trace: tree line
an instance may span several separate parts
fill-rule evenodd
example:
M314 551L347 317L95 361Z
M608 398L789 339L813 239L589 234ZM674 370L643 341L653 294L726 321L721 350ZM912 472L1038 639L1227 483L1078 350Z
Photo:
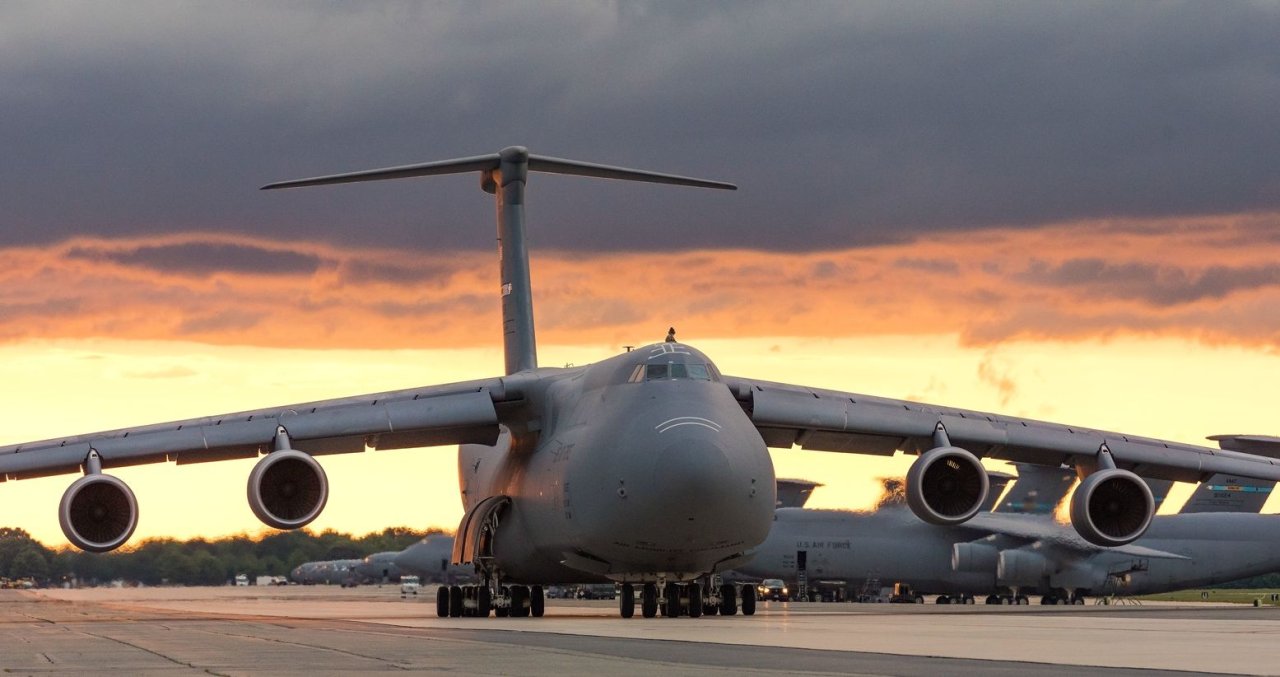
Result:
M37 541L22 529L0 527L0 577L15 579L30 577L41 585L60 585L65 581L76 581L82 585L98 585L117 580L148 585L221 585L242 573L252 578L261 575L284 575L303 562L342 559L357 559L376 552L402 550L432 532L394 526L358 537L330 530L316 534L306 529L274 533L256 538L240 535L215 540L197 539L183 541L167 538L148 539L126 549L101 554L87 553L71 548L52 549Z

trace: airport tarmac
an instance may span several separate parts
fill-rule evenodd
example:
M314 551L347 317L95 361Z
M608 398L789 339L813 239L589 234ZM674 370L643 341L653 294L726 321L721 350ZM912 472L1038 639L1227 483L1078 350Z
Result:
M435 616L433 594L401 599L397 587L291 587L238 587L0 591L0 669L9 674L60 674L94 672L125 674L343 674L394 671L532 675L663 673L689 675L828 673L878 675L1075 675L1085 667L1100 675L1139 675L1158 671L1280 675L1280 608L1202 605L1019 607L762 603L755 616L621 620L612 601L549 600L544 619L440 619Z

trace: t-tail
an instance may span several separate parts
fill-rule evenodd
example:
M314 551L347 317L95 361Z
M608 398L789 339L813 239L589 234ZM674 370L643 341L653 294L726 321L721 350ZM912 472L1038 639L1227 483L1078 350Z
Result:
M535 369L537 360L528 254L524 226L524 193L529 171L697 187L735 190L736 186L728 183L529 154L525 147L512 146L493 154L317 177L269 184L262 189L285 188L408 178L478 171L482 189L496 196L506 374Z

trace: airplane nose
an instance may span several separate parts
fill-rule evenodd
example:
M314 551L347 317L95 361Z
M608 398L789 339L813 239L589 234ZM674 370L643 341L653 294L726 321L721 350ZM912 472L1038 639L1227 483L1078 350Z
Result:
M731 482L731 467L723 449L711 440L686 438L674 442L664 447L657 455L654 467L653 486L667 499L675 501L683 507L693 507Z

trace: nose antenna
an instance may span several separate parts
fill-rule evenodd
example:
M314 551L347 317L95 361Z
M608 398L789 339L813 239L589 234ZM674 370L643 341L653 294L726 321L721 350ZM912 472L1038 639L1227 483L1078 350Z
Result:
M263 190L409 178L479 171L482 189L496 197L504 335L505 367L508 374L536 368L537 362L528 256L524 232L524 191L529 172L537 172L717 189L736 190L736 185L729 183L530 154L525 147L511 146L493 154L278 182L262 186ZM674 328L667 339L674 342Z

